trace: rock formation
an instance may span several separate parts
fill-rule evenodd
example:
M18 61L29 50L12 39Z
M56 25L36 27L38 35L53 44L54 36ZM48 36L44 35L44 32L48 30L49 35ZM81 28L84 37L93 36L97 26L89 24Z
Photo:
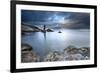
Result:
M30 45L26 44L22 44L21 49L21 61L22 63L33 62L38 62L39 61L39 57L33 50L32 52L32 47Z

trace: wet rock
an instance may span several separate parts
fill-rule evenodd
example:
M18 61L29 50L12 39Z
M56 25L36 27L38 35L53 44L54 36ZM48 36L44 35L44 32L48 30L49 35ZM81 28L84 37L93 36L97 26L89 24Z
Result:
M53 30L48 28L46 31L49 32L53 32Z
M64 59L67 60L88 60L90 56L90 49L87 47L75 48L77 47L72 46L68 46L68 47L64 49Z
M60 30L58 33L62 33Z
M32 46L29 46L31 45L24 43L26 44L21 44L21 51L31 51L32 50Z
M69 46L63 50L65 51L63 52L70 54L75 54L79 51L78 50L75 46Z
M46 57L45 59L44 57L44 61L61 61L62 59L61 54L59 52L55 51L54 52L50 52Z
M70 54L64 55L64 59L67 60L84 60L84 56L81 56L83 55L76 53L78 54Z
M86 47L83 47L79 48L79 53L83 55L84 56L85 56L89 57L90 55L90 48Z

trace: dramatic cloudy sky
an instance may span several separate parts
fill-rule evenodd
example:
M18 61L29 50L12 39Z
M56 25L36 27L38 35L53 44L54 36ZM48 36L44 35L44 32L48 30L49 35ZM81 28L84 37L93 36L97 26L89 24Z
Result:
M48 11L41 11L27 10L22 10L21 13L21 19L22 23L25 23L31 25L40 25L55 26L60 26L65 28L78 29L89 29L90 25L90 14L88 13L84 13L70 12L62 12Z

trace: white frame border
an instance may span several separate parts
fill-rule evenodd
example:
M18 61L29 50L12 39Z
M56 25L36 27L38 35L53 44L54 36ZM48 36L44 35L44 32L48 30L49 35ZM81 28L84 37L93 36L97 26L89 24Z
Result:
M94 64L94 9L77 8L65 7L59 7L45 6L28 5L16 5L16 39L17 37L16 42L16 69L30 68L34 68L47 67L53 67L57 66L55 67L60 66L68 66L81 65L85 65ZM51 11L55 11L70 12L79 12L90 13L90 32L91 30L90 35L90 49L91 47L90 54L90 60L73 61L67 61L67 64L66 61L54 62L39 62L35 63L37 62L33 63L21 63L21 9L32 10L36 10Z

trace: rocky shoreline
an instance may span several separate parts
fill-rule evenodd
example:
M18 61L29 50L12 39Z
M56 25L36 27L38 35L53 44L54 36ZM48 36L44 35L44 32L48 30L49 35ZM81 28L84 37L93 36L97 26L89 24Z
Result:
M78 60L89 60L90 58L90 48L86 47L76 48L78 47L71 46L67 46L69 47L65 48L63 52L61 53L57 51L51 52L48 54L44 60L45 61L65 61Z
M80 60L89 60L90 58L90 48L88 47L82 47L78 48L74 46L69 46L62 51L64 52L57 51L49 52L44 58L42 62L46 62L57 61L65 61ZM40 62L40 57L33 49L30 45L26 44L22 44L21 49L21 62L23 63L36 62Z

